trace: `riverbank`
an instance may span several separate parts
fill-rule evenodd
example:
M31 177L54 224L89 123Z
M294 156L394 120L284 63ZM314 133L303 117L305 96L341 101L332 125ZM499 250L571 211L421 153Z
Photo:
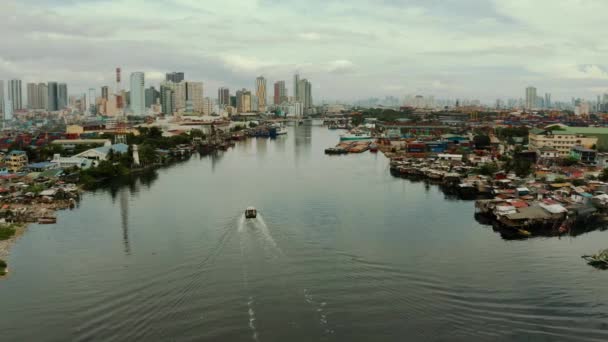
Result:
M24 234L28 227L28 224L23 223L21 224L13 225L15 232L11 237L5 240L0 241L0 259L6 263L6 259L7 259L10 253L11 248L22 235ZM8 274L8 266L5 270L0 269L0 279Z

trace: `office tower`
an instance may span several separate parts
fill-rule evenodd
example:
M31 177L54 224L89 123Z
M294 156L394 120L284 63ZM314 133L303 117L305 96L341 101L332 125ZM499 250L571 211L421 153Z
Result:
M143 116L145 113L145 94L144 90L145 86L145 76L143 72L133 72L130 76L130 104L131 112L136 116Z
M153 105L157 104L157 102L160 97L160 93L154 88L156 87L151 86L145 90L145 104L146 108L150 108Z
M166 81L172 82L175 83L179 83L183 81L184 81L184 73L182 72L172 72L166 74Z
M66 108L68 104L68 97L67 84L63 83L59 83L58 86L57 99L58 97L58 106L59 110Z
M48 82L47 87L47 110L50 111L58 111L59 109L58 96L58 86L57 82Z
M108 100L109 94L109 88L108 86L105 86L101 87L101 95L102 99Z
M552 108L551 99L551 94L549 93L545 93L545 101L544 99L545 108L549 109Z
M229 88L224 87L220 87L218 90L218 103L220 107L223 107L231 105L230 98Z
M525 108L529 110L536 108L537 103L537 89L534 87L530 86L526 88Z
M237 97L236 95L234 96L230 96L230 106L235 107L233 108L237 108Z
M307 79L303 79L299 81L298 90L297 102L298 102L302 103L304 110L306 110L312 108L312 95L311 84Z
M175 110L175 83L169 81L161 82L160 91L160 96L161 100L162 112L167 115L172 115Z
M29 109L36 109L37 107L37 85L34 83L27 83L26 87L27 107Z
M21 80L14 79L9 81L8 98L11 102L12 112L23 109L22 102L22 85Z
M202 82L185 82L185 89L186 91L185 98L191 105L194 112L198 113L202 113L203 111L204 90L204 86Z
M266 79L262 76L260 76L256 78L256 93L258 108L257 106L257 111L264 112L266 111L267 93L267 84Z
M250 109L251 112L258 112L260 111L259 102L259 98L255 95L252 94L250 104L251 104Z
M296 102L301 102L299 96L300 92L299 88L300 82L300 78L299 74L295 74L294 77L294 83L293 92L293 96Z
M39 109L43 109L47 110L48 108L48 87L46 83L39 83L37 87L38 93L38 97L40 102L39 105Z
M236 102L237 112L240 113L244 113L251 112L251 99L252 95L251 92L245 89L244 89L237 91L236 98Z
M277 81L274 85L274 100L273 102L275 105L279 105L287 101L287 92L286 88L285 81Z
M5 111L5 100L4 85L4 81L2 80L0 80L0 113L4 113Z

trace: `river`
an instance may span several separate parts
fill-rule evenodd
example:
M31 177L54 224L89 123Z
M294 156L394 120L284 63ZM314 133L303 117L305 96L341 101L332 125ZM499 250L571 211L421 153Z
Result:
M122 186L114 186L85 194L77 210L59 212L57 225L33 226L17 241L8 260L12 273L0 283L0 341L418 341L608 341L608 273L588 267L579 256L608 247L608 232L595 231L572 238L538 238L511 242L474 220L474 203L446 197L437 187L391 177L385 156L371 153L343 156L325 156L323 149L336 143L339 133L322 127L289 127L289 134L276 140L251 139L226 152L203 156L160 170ZM261 212L256 220L244 220L244 209L252 204Z

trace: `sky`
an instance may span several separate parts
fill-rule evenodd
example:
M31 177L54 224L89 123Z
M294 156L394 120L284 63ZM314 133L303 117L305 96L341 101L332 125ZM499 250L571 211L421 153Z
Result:
M70 93L84 92L89 88L113 84L114 70L119 65L123 70L123 85L132 71L145 71L147 85L159 84L167 71L184 71L187 80L205 82L205 96L216 97L218 86L253 89L257 75L265 75L270 89L275 80L285 80L291 95L293 73L297 72L312 82L314 100L347 101L371 97L418 95L432 95L436 98L478 99L489 102L499 98L525 98L525 86L536 85L539 94L552 93L554 100L576 97L591 98L608 91L608 26L605 21L608 1L602 0L225 0L2 0L0 11L0 79L18 78L26 82L67 81Z

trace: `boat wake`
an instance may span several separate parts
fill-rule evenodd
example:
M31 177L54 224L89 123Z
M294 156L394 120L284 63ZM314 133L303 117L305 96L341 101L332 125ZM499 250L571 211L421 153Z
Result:
M257 227L264 238L275 250L277 252L282 256L283 252L274 239L270 233L268 227L261 214L258 214L256 227Z
M320 326L324 329L324 334L333 334L334 330L330 328L328 323L327 314L325 310L327 303L325 302L320 302L315 300L314 296L310 293L308 289L303 290L304 297L306 302L311 305L315 308L319 318L319 322Z

